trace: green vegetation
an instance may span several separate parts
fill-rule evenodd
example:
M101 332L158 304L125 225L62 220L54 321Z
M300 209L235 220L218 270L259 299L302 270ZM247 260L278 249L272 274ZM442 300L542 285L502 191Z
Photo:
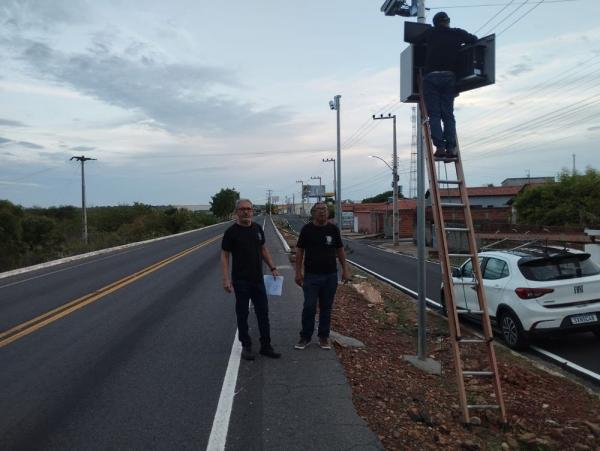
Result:
M223 219L229 218L234 211L236 202L240 197L240 193L235 190L235 188L223 188L211 198L211 212L217 217Z
M565 170L559 175L557 183L543 185L526 189L515 198L514 205L518 214L519 223L550 226L557 225L571 225L580 226L600 224L600 173L594 169L588 168L584 174L572 173Z
M373 203L388 202L388 198L389 200L393 195L393 190L390 190L369 198L365 198L360 202L363 203ZM403 200L404 196L401 194L399 194L398 198Z
M58 258L113 246L186 231L216 223L217 219L213 215L170 207L155 207L138 203L131 206L125 205L110 207L93 207L87 209L88 223L88 245L84 244L81 239L81 209L71 206L44 208L24 208L5 200L0 200L0 271L26 266Z

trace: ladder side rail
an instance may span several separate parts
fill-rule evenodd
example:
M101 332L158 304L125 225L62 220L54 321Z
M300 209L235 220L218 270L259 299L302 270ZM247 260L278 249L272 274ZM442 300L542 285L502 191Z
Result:
M470 250L472 254L472 267L476 278L477 284L476 288L480 309L482 312L482 323L487 343L487 350L490 364L494 374L494 381L493 385L496 396L496 401L500 407L500 411L503 422L506 422L506 414L495 352L493 345L493 333L491 325L483 283L483 279L478 256L478 252L475 238L475 234L466 185L463 183L459 188L462 201L464 205L465 221L466 227L470 229L468 233L468 238ZM456 172L459 179L464 180L464 173L460 156L460 148L459 146L458 157L456 164Z
M428 118L428 116L423 94L423 82L422 77L419 77L419 100L421 111L423 134L427 149L427 158L432 204L432 210L436 227L436 235L438 239L438 243L442 264L442 273L444 284L444 293L448 315L451 343L455 365L455 370L460 404L464 421L468 424L470 419L462 365L462 361L458 344L457 336L460 336L459 321L454 300L452 286L451 271L449 271L449 262L442 211L441 210L437 179L435 168L430 130L428 119L424 122L422 118Z

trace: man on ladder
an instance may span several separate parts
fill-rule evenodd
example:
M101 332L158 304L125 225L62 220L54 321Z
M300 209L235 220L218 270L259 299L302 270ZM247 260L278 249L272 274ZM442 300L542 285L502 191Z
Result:
M426 54L423 85L423 94L429 118L432 141L436 148L434 158L444 161L453 161L457 156L457 149L456 130L454 114L454 98L456 94L455 83L460 48L465 44L476 42L477 37L459 28L450 28L450 17L444 12L438 12L433 18L433 27L427 30L419 41L426 46ZM443 132L441 123L443 121Z

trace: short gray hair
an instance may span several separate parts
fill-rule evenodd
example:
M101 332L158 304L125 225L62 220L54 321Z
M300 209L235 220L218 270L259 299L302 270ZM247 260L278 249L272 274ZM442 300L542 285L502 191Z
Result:
M236 211L239 207L240 203L246 202L249 203L253 208L253 204L251 200L247 199L238 199L235 204L235 209Z

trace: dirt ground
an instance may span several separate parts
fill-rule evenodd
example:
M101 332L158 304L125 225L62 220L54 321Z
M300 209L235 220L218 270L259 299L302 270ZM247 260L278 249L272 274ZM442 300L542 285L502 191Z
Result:
M347 348L336 343L335 347L353 391L353 402L358 412L378 436L387 450L436 450L441 449L488 450L585 450L600 451L600 396L567 377L551 373L500 345L495 346L508 420L508 424L502 424L496 411L476 412L475 424L464 425L461 417L446 318L428 313L427 354L442 364L442 375L429 375L406 361L403 356L416 354L417 321L415 301L402 293L353 268L355 287L349 284L338 287L331 326L334 331L361 341L365 344L364 348ZM479 379L467 382L468 403L495 404L491 383ZM466 351L463 365L465 369L485 369L484 354L473 349ZM293 250L296 236L281 230ZM367 293L368 299L355 288Z

